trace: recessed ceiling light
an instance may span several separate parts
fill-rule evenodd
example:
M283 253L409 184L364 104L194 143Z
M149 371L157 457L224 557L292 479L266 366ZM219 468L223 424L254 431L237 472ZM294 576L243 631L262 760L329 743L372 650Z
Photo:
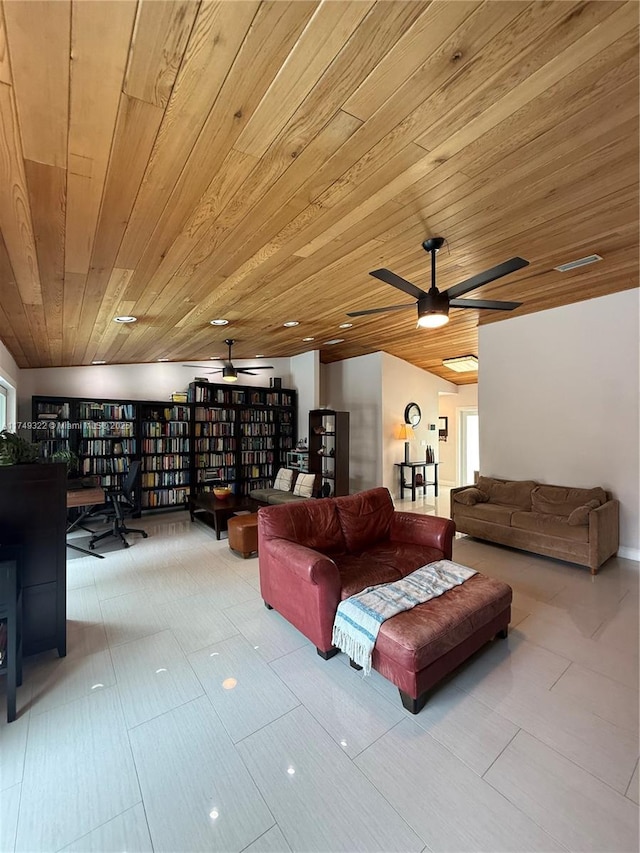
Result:
M349 323L346 323L340 324L339 328L345 329L350 328L353 326L353 323L347 322Z
M118 323L125 324L136 322L137 318L133 316L127 315L125 316L118 316L114 318L114 321Z
M316 339L313 337L305 337L301 340L304 342L310 342Z
M597 254L594 254L569 262L554 267L555 270L564 272L603 260L603 258Z
M332 339L324 342L326 346L327 345L332 345L344 342L345 339L341 339L337 338L339 339Z
M94 365L99 365L106 364L106 361L102 360L96 360L92 361L93 366Z
M226 319L220 318L209 321L211 325L220 326L224 326L229 324L229 321Z
M168 362L169 360L169 358L158 358L157 361L160 362Z
M478 360L476 356L471 355L464 356L446 359L443 360L443 365L457 372L470 372L478 370Z
M256 353L255 358L263 358L266 356L263 354L257 354Z
M292 321L288 321L283 324L284 327L294 327L299 325L299 321L291 320Z

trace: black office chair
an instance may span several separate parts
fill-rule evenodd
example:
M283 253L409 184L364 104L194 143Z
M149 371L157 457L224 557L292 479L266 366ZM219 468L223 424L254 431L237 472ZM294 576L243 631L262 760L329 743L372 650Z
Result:
M125 538L125 534L139 533L144 538L148 537L147 532L141 529L128 528L125 523L125 515L131 515L139 511L136 493L137 482L140 476L140 461L133 461L130 466L129 470L120 487L105 490L107 508L98 512L112 519L112 528L102 533L93 535L89 543L89 548L94 549L96 543L108 536L119 537L126 548L131 546Z

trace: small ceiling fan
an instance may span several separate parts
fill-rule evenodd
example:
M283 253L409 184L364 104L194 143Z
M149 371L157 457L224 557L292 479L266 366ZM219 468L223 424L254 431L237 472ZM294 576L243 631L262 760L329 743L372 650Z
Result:
M348 312L347 316L355 317L407 309L416 306L418 311L418 327L427 328L436 328L448 323L449 307L464 308L502 310L512 310L520 306L521 302L514 302L457 298L466 293L529 265L528 261L518 257L511 258L499 265L455 285L442 292L436 287L436 254L445 242L443 237L432 237L422 243L423 249L431 255L431 288L426 292L389 270L384 268L371 271L371 275L403 291L416 299L415 303Z
M236 341L233 339L225 339L224 343L228 346L228 360L217 359L224 361L224 366L218 369L203 371L205 373L222 373L222 379L226 382L236 382L238 379L238 374L253 375L258 375L253 371L267 369L274 369L273 366L265 365L258 365L247 367L234 367L231 360L231 349ZM185 366L200 369L200 365L192 365L186 364Z

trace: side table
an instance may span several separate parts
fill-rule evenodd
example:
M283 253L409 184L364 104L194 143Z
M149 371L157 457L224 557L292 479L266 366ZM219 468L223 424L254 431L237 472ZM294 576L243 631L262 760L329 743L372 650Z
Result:
M416 488L424 488L426 494L427 486L434 486L434 496L438 497L438 462L407 462L395 463L395 466L399 468L400 480L400 498L404 498L405 489L410 489L412 502L416 500ZM427 480L427 467L433 467L434 473L432 481ZM421 472L423 480L419 486L416 482L416 474ZM410 473L410 482L405 482L405 469L408 469Z

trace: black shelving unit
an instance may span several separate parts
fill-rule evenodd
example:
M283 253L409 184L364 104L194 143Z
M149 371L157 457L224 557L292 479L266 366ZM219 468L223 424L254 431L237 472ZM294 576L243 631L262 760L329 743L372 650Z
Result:
M309 471L321 477L323 495L328 490L330 496L340 496L349 494L349 412L326 409L310 410L309 417Z
M192 423L192 407L186 404L169 404L165 402L140 402L141 469L141 505L143 509L184 506L188 500L192 473L191 437Z
M270 486L278 468L286 463L286 452L294 446L296 435L296 415L297 393L293 390L194 382L189 385L189 400L194 406L194 460L193 483L196 490L210 490L215 480L230 484L237 495L246 495L252 489Z

